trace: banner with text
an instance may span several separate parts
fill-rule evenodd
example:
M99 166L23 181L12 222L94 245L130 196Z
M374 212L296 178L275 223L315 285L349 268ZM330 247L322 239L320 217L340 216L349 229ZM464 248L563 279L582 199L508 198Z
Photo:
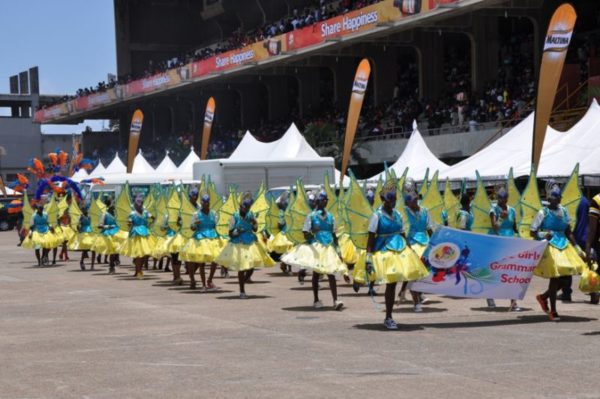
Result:
M485 235L441 226L432 236L428 247L421 258L430 271L429 276L411 284L411 289L420 292L458 297L509 299L523 299L530 283L534 270L541 259L547 244L545 241L537 241L491 235Z
M124 100L133 97L178 86L192 79L210 78L211 74L216 74L270 59L294 50L304 49L331 40L370 30L386 24L392 24L416 16L426 14L439 8L440 6L459 2L459 0L384 0L375 4L321 21L312 25L247 45L242 48L229 51L148 77L109 89L104 92L89 95L35 112L35 121L41 123L49 122L71 114L75 114Z

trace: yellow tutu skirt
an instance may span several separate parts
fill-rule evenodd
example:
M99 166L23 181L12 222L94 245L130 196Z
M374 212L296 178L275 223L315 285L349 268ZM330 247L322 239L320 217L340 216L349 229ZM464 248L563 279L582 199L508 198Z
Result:
M78 233L75 237L69 244L69 249L77 251L86 251L91 249L95 242L97 235L93 233Z
M585 268L585 263L571 244L569 244L565 249L560 250L548 244L540 262L534 271L534 275L545 278L551 278L563 276L578 275L582 273Z
M209 239L205 238L200 240L194 239L189 240L180 252L180 259L187 262L202 263L213 263L225 246L225 242L220 238Z
M179 253L186 243L188 241L180 234L178 233L173 236L168 238L164 245L165 245L164 250L167 254L175 253Z
M411 245L412 250L416 253L419 258L421 258L427 247L427 245L423 245L418 243L415 243Z
M415 281L426 277L429 273L427 269L415 251L407 247L400 252L388 250L383 252L379 251L372 254L372 259L375 272L368 276L368 280L380 284L386 284L409 281ZM362 284L366 283L366 253L361 255L359 260L355 267L354 276L354 281Z
M151 255L154 258L159 259L165 256L169 256L169 253L165 252L167 247L166 244L170 237L162 236L164 237L156 236L155 237L155 246Z
M268 254L265 246L257 242L248 245L246 244L228 242L220 253L216 258L214 262L223 266L232 271L243 271L261 267L271 267L276 264Z
M139 258L152 255L156 244L156 239L152 236L143 237L139 236L129 237L122 245L119 249L119 254L132 258Z
M360 254L360 250L358 250L350 238L349 234L343 234L339 237L338 241L342 257L342 259L345 263L350 265L355 264L358 262Z
M121 246L121 242L115 235L111 236L100 235L97 236L97 237L92 246L91 250L98 254L109 255L119 254L119 247Z
M59 236L49 231L46 233L40 233L34 230L30 239L29 234L22 243L22 247L28 249L50 249L58 247L62 242L62 236Z
M326 246L318 242L311 244L302 244L295 247L280 258L283 263L301 268L306 268L311 269L315 272L321 274L346 274L348 271L346 264L340 258L332 245Z
M271 236L267 242L267 247L268 251L279 254L283 254L292 249L294 245L287 237L284 232L279 232L276 234Z
M75 237L77 233L70 226L66 225L61 225L57 232L57 236L59 233L62 237L62 241L65 242L70 243Z

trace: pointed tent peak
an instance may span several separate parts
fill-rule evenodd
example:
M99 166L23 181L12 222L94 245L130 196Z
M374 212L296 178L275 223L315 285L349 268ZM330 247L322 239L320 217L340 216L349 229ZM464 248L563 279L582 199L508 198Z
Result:
M165 156L159 165L157 166L156 171L158 173L167 174L171 174L177 171L177 167L170 157L168 153L168 151L166 151L166 155Z
M138 149L138 155L142 155L142 149L140 149L142 148Z
M107 170L104 166L101 161L99 161L97 166L89 173L89 177L102 177L99 175L104 174L108 171ZM86 177L88 176L87 174Z
M413 131L417 131L418 129L417 121L415 120L414 119L412 125Z
M106 168L106 174L126 173L126 167L116 152L114 158L109 164Z
M140 175L145 174L149 174L155 172L155 170L147 161L140 150L138 154L134 159L132 170L131 174L136 174Z
M283 136L275 142L276 144L272 149L268 157L270 159L290 159L299 158L304 159L321 158L319 154L314 150L306 140L295 124L296 123L292 123Z
M193 166L195 162L200 162L200 158L195 152L192 147L188 155L181 163L177 169L177 174L183 176L187 179L191 179L193 175Z

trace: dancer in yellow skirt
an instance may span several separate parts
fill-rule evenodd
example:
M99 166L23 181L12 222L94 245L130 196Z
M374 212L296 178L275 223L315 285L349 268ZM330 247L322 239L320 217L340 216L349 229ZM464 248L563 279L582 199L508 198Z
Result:
M327 274L334 303L334 309L341 310L345 304L337 298L337 286L335 274L344 274L348 271L346 266L341 259L341 255L336 234L336 223L333 215L326 210L328 199L326 191L321 191L317 196L316 209L307 215L303 229L308 244L299 245L283 256L281 260L290 265L313 270L312 281L313 294L314 298L313 306L318 309L324 307L318 296L319 286L319 277L323 274Z
M251 193L246 192L244 195L238 212L235 212L230 221L229 230L229 234L230 240L215 260L215 262L225 267L230 271L237 271L241 299L247 299L248 297L245 292L245 284L254 269L262 266L269 267L274 266L275 262L268 254L265 247L259 244L256 233L257 229L257 222L254 214L250 210L253 203L253 199Z
M404 197L409 226L407 237L410 246L420 258L423 254L429 242L429 239L432 233L433 226L428 209L419 204L419 197L412 182L407 182L404 189ZM415 312L422 312L422 304L426 303L427 299L419 292L411 291L413 302L413 307ZM399 296L401 300L403 299L407 288L407 282L403 282Z
M547 291L536 296L538 302L551 321L560 321L557 311L556 302L557 291L563 288L569 282L566 277L581 274L585 266L583 259L577 252L583 252L577 247L569 224L571 218L566 208L560 205L561 197L561 189L555 185L549 190L548 199L549 205L541 208L532 222L530 229L531 236L539 240L548 240L548 245L540 262L533 273L538 276L549 279L549 285ZM548 305L548 299L550 303L550 309Z
M127 238L127 233L119 229L114 215L115 213L115 208L112 198L107 196L103 201L106 206L106 208L101 217L98 226L101 230L101 232L96 239L92 248L97 254L105 255L109 257L109 274L114 274L119 250L120 246L124 243Z
M139 279L143 279L143 273L142 269L145 259L152 254L155 243L155 239L151 235L148 227L154 218L151 213L144 208L143 203L143 197L139 194L134 201L134 208L128 218L129 234L127 239L119 250L121 254L132 258L135 266L135 277Z
M281 256L293 248L294 244L290 241L286 235L286 224L284 215L288 205L289 191L285 191L276 199L275 203L278 213L277 227L279 231L269 237L268 236L267 247L271 257L275 260L280 260ZM287 275L291 274L291 266L286 264L284 262L280 262L280 267L283 273Z
M81 214L77 223L77 233L70 245L70 250L82 251L80 263L80 268L83 272L85 269L85 264L84 260L88 257L88 253L91 249L91 269L94 269L95 256L96 254L92 248L96 237L93 231L90 217L88 213L90 207L86 204L81 207Z
M201 208L195 212L191 224L191 228L194 232L193 236L185 245L180 254L182 259L186 262L190 279L190 288L195 290L196 286L195 273L199 268L201 277L202 287L206 290L213 290L217 288L214 284L213 280L216 270L217 265L214 260L222 250L223 246L222 240L217 233L216 228L218 221L218 214L214 211L210 209L210 196L204 193L201 198ZM205 266L210 264L210 269L208 280L206 278Z
M60 233L63 239L59 255L59 259L66 261L69 261L70 259L68 255L68 246L71 241L75 238L76 233L70 226L71 222L70 217L69 210L68 208L64 210L63 215L59 215L59 225ZM69 204L72 199L71 195L69 193L67 199L67 204Z
M405 282L418 280L427 276L428 271L421 261L419 257L407 244L401 215L395 208L397 199L396 192L396 184L394 180L389 180L382 188L380 195L383 204L374 212L369 221L367 251L365 255L360 258L357 268L365 270L371 282L386 283L385 299L386 313L384 325L387 329L394 330L398 327L392 317L392 313L396 292L397 282Z
M34 249L36 258L39 266L45 265L49 265L48 256L50 249L56 248L60 243L60 241L53 232L53 228L49 225L48 218L48 214L45 212L42 204L37 204L36 211L29 222L29 234L22 244L22 248Z

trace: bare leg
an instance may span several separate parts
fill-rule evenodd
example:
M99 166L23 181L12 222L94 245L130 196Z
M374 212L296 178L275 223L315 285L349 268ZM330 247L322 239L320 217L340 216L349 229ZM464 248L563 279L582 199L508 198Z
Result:
M198 264L194 262L186 262L187 269L189 278L190 278L190 288L195 290L196 286L195 273L198 267Z
M239 271L238 274L238 280L240 292L240 295L244 295L246 294L245 292L246 272L244 271Z
M395 297L395 295L397 283L393 283L389 284L386 284L385 298L386 314L386 319L393 319L392 314Z
M94 270L95 262L94 263L95 257L95 251L92 251L91 262L91 270Z
M52 263L52 265L55 265L56 263L56 259L57 255L58 247L56 247L52 249L53 258Z
M313 296L314 302L318 302L319 300L318 292L319 290L319 274L315 272L313 272L312 277L312 284Z
M35 255L37 260L38 266L41 266L41 254L39 249L35 249Z
M206 288L207 286L206 282L205 267L205 263L201 263L199 264L200 270L200 275L203 288Z

